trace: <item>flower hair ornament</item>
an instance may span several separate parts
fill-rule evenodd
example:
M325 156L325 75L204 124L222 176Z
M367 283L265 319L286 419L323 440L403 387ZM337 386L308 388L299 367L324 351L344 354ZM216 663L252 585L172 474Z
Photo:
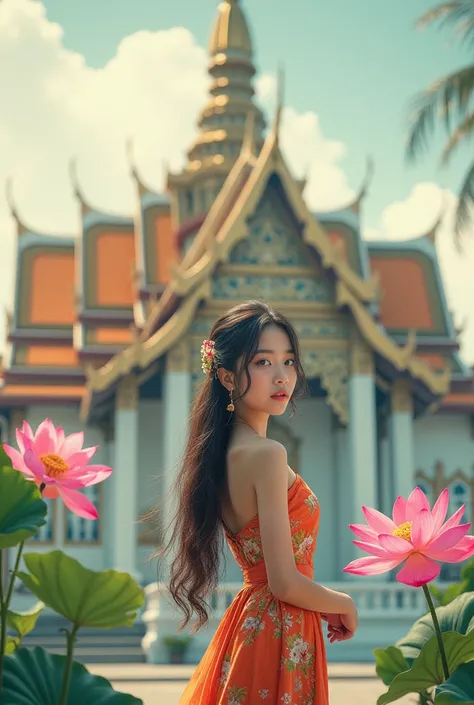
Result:
M209 375L216 374L218 368L217 357L215 349L215 342L212 340L204 340L201 347L201 365L203 373Z
M203 373L209 376L213 375L217 377L217 370L219 366L218 359L215 348L215 341L207 339L203 341L201 348L201 366ZM226 408L229 412L233 412L235 408L232 396L232 389L229 390L230 398L230 402Z

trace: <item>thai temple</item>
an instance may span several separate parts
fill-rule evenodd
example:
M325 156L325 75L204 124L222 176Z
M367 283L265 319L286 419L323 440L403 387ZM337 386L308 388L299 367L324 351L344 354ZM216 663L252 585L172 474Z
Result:
M125 216L103 212L85 198L72 168L72 187L79 205L78 231L57 237L28 226L11 198L11 214L16 223L17 246L15 292L10 311L0 390L0 425L2 437L14 443L14 430L26 418L34 428L47 416L70 432L85 429L86 445L100 444L96 459L115 468L110 480L85 490L101 515L94 523L71 514L60 502L52 499L48 522L27 546L37 552L59 547L92 569L116 568L132 573L146 588L147 606L142 616L147 631L142 644L149 662L166 661L160 638L176 629L177 620L163 586L157 583L157 562L148 559L161 540L160 518L144 519L151 508L169 492L177 473L192 399L203 379L199 350L217 316L242 299L263 299L290 317L299 334L310 394L298 402L297 415L270 418L269 435L287 446L290 466L311 485L321 504L321 524L315 563L315 580L351 593L358 602L361 627L353 640L328 646L328 660L371 659L373 646L385 646L400 638L425 610L423 592L397 583L391 573L374 579L351 576L341 571L349 561L364 554L353 545L348 523L363 522L362 504L390 513L397 494L406 496L418 484L433 502L444 487L450 487L452 513L464 502L466 522L474 517L474 377L459 354L458 334L448 307L436 249L436 226L408 241L365 241L362 237L364 200L370 196L371 168L354 200L335 212L311 212L304 199L305 182L294 177L280 148L280 122L284 99L281 79L276 113L268 123L254 99L254 49L242 0L224 0L218 7L209 45L209 96L198 118L199 129L182 172L168 174L164 193L143 182L138 167L130 157L131 185L136 194L136 211ZM241 586L242 574L227 550L223 582L211 601L215 612L208 626L193 641L186 658L196 663L226 606ZM445 581L458 579L461 564L445 564L440 578Z

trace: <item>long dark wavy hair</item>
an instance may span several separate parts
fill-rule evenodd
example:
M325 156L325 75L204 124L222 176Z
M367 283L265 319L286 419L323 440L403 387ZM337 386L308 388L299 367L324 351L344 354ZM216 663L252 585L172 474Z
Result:
M230 395L216 375L207 375L193 402L190 416L189 433L180 468L173 490L176 500L169 541L154 555L162 559L168 554L171 558L168 588L173 601L184 615L179 631L188 624L194 612L198 617L191 631L196 632L208 621L208 606L206 599L218 585L220 560L223 553L224 539L221 515L222 502L227 496L226 460L234 415L226 409ZM256 352L263 329L268 325L277 326L286 332L294 352L297 381L294 392L290 400L293 416L296 410L295 400L308 390L301 362L297 333L287 318L265 303L257 300L249 300L233 307L217 319L208 337L214 341L219 366L234 373L239 387L243 374L247 376L247 386L237 401L248 393L251 382L248 367ZM237 362L242 355L242 359L237 370Z

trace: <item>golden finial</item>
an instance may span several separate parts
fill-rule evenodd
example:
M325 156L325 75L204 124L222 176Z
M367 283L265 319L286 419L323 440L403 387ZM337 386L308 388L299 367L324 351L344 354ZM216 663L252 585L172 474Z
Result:
M10 213L16 224L17 235L20 236L25 234L31 231L23 222L20 218L14 201L13 194L13 181L12 177L8 177L6 181L5 186L5 195L8 206L10 210Z
M367 193L372 181L374 173L374 162L372 157L368 154L366 162L366 171L365 176L355 200L350 207L355 213L359 213L362 201L366 197Z
M92 210L86 202L79 184L77 173L77 162L76 158L71 158L69 165L69 173L74 195L79 202L81 210L83 216Z
M278 145L279 140L279 136L281 124L281 120L284 103L284 70L281 65L278 70L277 77L277 98L273 131L273 136Z
M139 174L137 169L136 164L134 157L134 141L132 137L129 137L126 142L126 153L130 171L130 175L135 182L140 198L150 190L144 185L144 184Z

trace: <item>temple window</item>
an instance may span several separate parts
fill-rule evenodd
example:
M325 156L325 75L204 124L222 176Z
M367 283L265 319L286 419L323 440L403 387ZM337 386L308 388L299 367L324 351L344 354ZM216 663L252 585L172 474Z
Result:
M448 515L452 515L454 513L464 504L466 505L462 519L463 523L471 521L470 514L470 490L464 482L457 480L450 486L450 503Z

